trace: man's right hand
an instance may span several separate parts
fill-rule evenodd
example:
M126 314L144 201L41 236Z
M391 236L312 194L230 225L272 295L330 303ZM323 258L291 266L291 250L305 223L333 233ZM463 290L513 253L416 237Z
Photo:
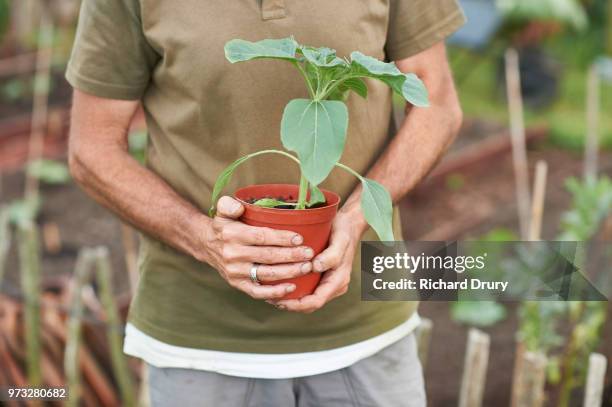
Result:
M259 264L257 271L258 280L262 282L271 282L300 276L309 273L312 268L311 260L314 254L312 249L302 245L303 237L294 232L247 225L237 220L245 210L239 201L225 195L218 202L216 216L209 224L204 235L205 261L212 265L229 284L256 299L278 299L295 290L295 284L286 283L271 285L259 285L250 280L250 270L254 263Z

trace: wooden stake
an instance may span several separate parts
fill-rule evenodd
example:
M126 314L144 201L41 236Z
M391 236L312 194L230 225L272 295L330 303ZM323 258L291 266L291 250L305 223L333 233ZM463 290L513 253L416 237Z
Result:
M107 248L101 247L97 249L96 263L97 267L96 275L102 304L105 310L107 326L107 332L108 340L111 352L111 359L116 380L119 386L122 398L123 405L130 407L136 405L136 396L132 380L130 376L125 357L123 353L122 344L122 334L117 310L112 291L112 284L111 267Z
M81 323L83 311L82 295L81 292L82 288L89 277L94 258L94 253L89 249L82 249L79 253L75 268L71 290L70 307L70 316L68 322L68 334L66 342L66 347L64 355L64 367L70 396L66 403L67 407L78 406L81 394L79 352L81 337Z
M525 351L520 355L521 359L517 363L519 370L515 375L515 381L513 381L511 407L541 407L544 403L544 389L546 378L546 367L548 362L546 356L538 352Z
M533 200L531 206L531 215L529 233L529 241L536 241L541 240L541 236L542 222L546 190L547 170L547 163L541 160L537 162L536 167L533 194Z
M470 329L468 336L468 340L464 364L459 401L459 407L480 407L482 403L486 381L486 376L489 358L490 338L488 334L476 329Z
M34 80L34 94L32 118L28 154L28 163L31 163L43 157L44 137L47 118L49 89L50 85L50 76L53 48L54 26L49 11L44 5L41 9L38 42L37 60L36 74ZM26 198L37 198L39 181L35 176L27 175L26 180L25 194Z
M31 42L32 32L35 32L37 23L43 6L41 0L13 0L11 6L11 22L16 48L20 50L26 49Z
M11 233L9 221L9 212L8 207L0 207L0 291L1 291L3 279L4 277L7 257L10 246L11 237Z
M515 337L515 343L516 341L514 360L512 375L512 384L511 403L511 407L516 407L518 402L516 393L518 392L519 383L523 380L521 376L523 371L523 365L524 355L526 351L524 342L517 337Z
M121 222L122 241L123 245L126 267L128 274L130 286L130 290L132 297L135 293L139 278L137 266L137 252L134 240L134 233L132 228L125 223Z
M528 165L526 149L524 117L518 53L513 49L508 49L505 56L506 68L506 81L510 123L515 181L521 237L525 240L528 236L529 222L529 213L530 197L528 173Z
M62 243L60 231L57 223L53 222L47 222L42 225L42 233L43 241L45 249L48 253L55 254L59 253L62 248Z
M422 366L423 372L425 369L427 364L432 332L433 328L433 323L430 319L426 318L422 318L420 324L416 330L416 334L418 353L419 359Z
M585 145L584 166L584 175L585 179L594 178L597 176L598 168L599 132L598 128L599 124L600 98L600 82L596 64L593 64L589 70L587 80L587 93L586 108L587 128Z
M149 407L151 403L150 402L149 376L148 368L146 363L141 363L141 379L138 399L138 403L139 407Z
M584 398L584 407L601 407L602 402L607 364L607 359L603 354L593 353L589 357L589 362Z
M21 283L25 299L25 324L26 346L26 357L28 381L29 386L34 387L40 387L42 383L40 357L41 357L40 340L40 253L37 230L32 223L19 224L19 254L21 266Z

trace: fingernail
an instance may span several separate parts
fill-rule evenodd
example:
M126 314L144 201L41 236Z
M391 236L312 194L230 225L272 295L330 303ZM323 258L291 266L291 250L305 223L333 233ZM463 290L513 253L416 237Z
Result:
M240 210L241 206L241 205L238 201L234 200L233 200L231 204L231 212L234 213Z
M315 271L319 272L323 272L324 270L324 266L323 262L319 260L315 260L314 263L314 265Z
M291 240L292 244L297 245L295 246L302 244L303 240L302 236L298 235L295 235Z
M311 258L314 256L314 251L310 248L306 248L304 251L305 256L310 259Z
M302 264L300 268L303 273L305 273L310 272L311 268L312 267L310 262L306 262Z
M285 310L286 308L286 306L281 304L276 304L276 308L280 310Z
M265 300L265 302L271 305L276 306L276 303L274 301L270 300Z
M292 285L287 286L286 291L287 293L291 293L291 292L295 291L296 287L296 286L292 284Z

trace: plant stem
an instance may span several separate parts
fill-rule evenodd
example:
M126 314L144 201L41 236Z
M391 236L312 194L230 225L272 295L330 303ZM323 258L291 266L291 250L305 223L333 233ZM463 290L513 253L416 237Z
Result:
M338 87L347 80L353 78L357 78L360 76L352 75L347 75L346 77L336 80L332 85L327 87L322 93L320 100L324 100L328 98L337 87Z
M363 177L358 173L349 167L341 163L336 163L335 165L340 168L341 168L350 173L356 177L360 180L363 180Z
M310 94L312 99L316 99L316 94L312 85L305 71L299 62L293 62L294 64L298 69L302 75L307 85L309 93Z
M303 176L305 175L301 174L300 179L299 190L298 201L296 207L298 210L307 208L306 207L306 203L308 190L308 184L309 186L308 180Z
M299 165L301 163L300 162L297 158L290 154L280 150L263 150L258 152L250 154L247 156L250 158L265 154L271 153L272 154L277 154L282 155L291 159Z

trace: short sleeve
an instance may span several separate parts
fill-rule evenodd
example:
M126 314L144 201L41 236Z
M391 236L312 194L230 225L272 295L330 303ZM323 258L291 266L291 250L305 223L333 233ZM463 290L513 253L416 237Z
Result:
M66 79L75 88L92 95L112 99L137 100L141 98L150 81L151 73L159 57L149 44L144 35L141 20L139 0L82 0L75 41L66 74Z
M390 0L387 40L385 48L387 59L391 61L397 61L414 55L445 39L465 23L465 15L456 0Z

